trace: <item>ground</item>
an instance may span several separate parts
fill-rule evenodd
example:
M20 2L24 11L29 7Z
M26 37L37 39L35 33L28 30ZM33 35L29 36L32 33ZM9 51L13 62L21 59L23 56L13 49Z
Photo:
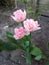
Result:
M32 38L33 36L32 42L42 49L45 53L49 55L49 49L47 48L47 44L49 41L49 18L41 16L40 15L38 20L41 27L41 30L39 30L35 32L32 33ZM24 52L18 49L19 50L10 51L12 52L6 51L4 51L0 52L0 65L30 65L28 64L26 63L25 59L24 55L25 57L24 53L25 54ZM10 27L5 30L4 27L8 25L11 25L15 22L11 19L10 14L11 16L11 11L5 11L4 13L4 10L0 10L0 38L4 40L5 42L6 40L5 33L6 31L10 31L13 32L13 28L17 25L14 25ZM42 60L38 62L36 61L32 58L32 64L31 65L45 65L45 62L49 61L49 58L45 60Z

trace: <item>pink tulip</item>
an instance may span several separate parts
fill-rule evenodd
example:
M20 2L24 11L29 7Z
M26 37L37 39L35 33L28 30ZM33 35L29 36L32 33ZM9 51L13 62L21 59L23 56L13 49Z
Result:
M26 18L26 11L25 10L23 11L20 9L18 10L12 13L14 14L10 16L17 22L21 22L25 20Z
M34 21L33 19L27 19L27 20L23 22L24 26L24 28L27 29L25 30L30 32L31 31L35 31L42 28L39 27L38 21Z
M26 33L25 29L22 27L18 27L20 28L15 28L14 31L15 35L14 33L14 38L16 39L20 39L24 37Z

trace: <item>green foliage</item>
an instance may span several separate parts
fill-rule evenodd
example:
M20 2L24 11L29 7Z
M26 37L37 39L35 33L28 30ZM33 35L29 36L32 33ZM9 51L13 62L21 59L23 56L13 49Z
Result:
M31 35L26 36L19 40L19 41L14 39L13 34L9 32L8 33L7 31L6 36L9 40L9 42L5 42L1 40L0 41L0 51L5 50L11 51L19 48L20 49L24 50L26 53L26 62L31 64L31 56L33 55L35 60L39 61L40 60L46 58L46 57L41 50L41 49L34 45L32 46L30 46L31 44L30 40L31 42ZM21 44L20 45L20 43L21 43Z
M26 61L27 63L31 63L31 59L30 48L30 42L25 40L30 40L30 35L27 36L23 38L18 41L13 38L13 34L12 34L8 32L7 33L6 35L7 37L10 41L11 42L14 44L16 44L17 47L21 49L26 51ZM20 45L20 43L21 43L21 44Z
M35 60L39 61L40 59L41 61L42 55L39 55L35 57Z
M32 48L31 53L32 55L36 56L41 55L42 52L41 52L40 48L39 48L35 46L35 47Z
M35 56L35 60L39 61L39 60L47 58L46 57L45 53L44 55L43 53L40 48L39 48L34 45L33 46L30 53L31 53L31 55Z
M42 58L46 58L45 57L41 50L39 50L41 49L35 46L36 45L30 46L31 44L30 40L31 42L31 35L26 36L18 41L19 40L15 40L13 37L13 34L9 32L8 33L7 31L6 36L9 40L9 43L5 42L1 40L0 41L0 50L10 50L8 51L14 50L19 48L20 49L24 50L26 53L26 62L31 64L31 57L32 55L36 57L33 58L38 61L42 59ZM21 43L21 44L20 45L20 43Z
M5 42L2 40L0 40L0 51L5 50L11 51L16 49L18 47L13 44Z
M7 38L13 38L13 34L9 32L6 33Z
M28 46L29 47L30 44L29 41L26 41L25 45L27 49Z
M22 39L18 41L19 40L15 40L12 33L8 32L7 31L6 36L9 40L9 41L17 46L17 48L19 48L25 50L24 47L19 43L22 43Z
M9 42L5 42L1 40L0 41L0 51L5 50L11 51L19 48L20 49L24 50L26 53L26 62L31 64L31 56L33 55L35 60L39 61L40 60L46 58L46 57L41 50L41 49L36 46L35 45L31 46L31 35L26 36L19 40L19 41L14 39L13 34L9 32L7 32L6 35L7 39L8 37Z
M15 40L12 33L8 32L7 31L6 36L9 40L11 43L17 44L17 40Z

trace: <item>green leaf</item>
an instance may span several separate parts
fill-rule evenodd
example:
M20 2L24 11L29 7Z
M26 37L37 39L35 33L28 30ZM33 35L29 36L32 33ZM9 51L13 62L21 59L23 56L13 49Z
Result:
M3 46L3 48L6 50L10 50L8 51L13 50L17 49L17 46L14 45L9 43L5 43Z
M28 47L29 47L30 44L29 41L26 41L25 46Z
M6 36L8 39L13 41L14 37L13 39L13 34L9 32L8 33L7 31Z
M13 50L14 50L18 47L16 45L9 43L5 42L1 40L0 41L0 49L3 50L10 50L8 51Z
M42 50L41 52L40 48L34 46L31 50L30 54L31 52L31 55L37 56L42 54Z
M9 37L13 37L13 34L9 32L8 32L5 34Z
M35 61L36 60L38 61L42 59L42 55L39 55L35 57Z
M49 61L48 63L47 61L45 65L49 65Z
M12 33L8 32L7 31L6 36L9 40L11 42L17 44L17 40L15 40Z
M27 40L24 44L24 48L28 53L30 50L30 42L28 41Z
M41 48L39 48L34 45L33 45L31 49L31 53L30 51L31 55L34 55L35 56L35 60L39 61L39 60L47 58L46 57L46 55L39 49Z

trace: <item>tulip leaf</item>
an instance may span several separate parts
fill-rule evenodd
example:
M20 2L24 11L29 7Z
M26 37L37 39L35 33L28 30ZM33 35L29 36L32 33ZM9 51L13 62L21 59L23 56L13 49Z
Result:
M28 47L29 47L30 44L29 41L26 41L25 46Z
M6 36L9 40L11 42L17 44L17 40L15 40L12 33L8 32L7 31Z
M31 49L31 53L30 51L31 55L37 56L42 54L42 51L39 49L41 48L39 48L35 46Z
M7 37L9 37L13 38L13 34L9 32L6 33Z
M42 55L39 55L35 57L35 61L36 60L38 61L42 59Z
M8 50L11 51L9 50L14 50L18 47L17 46L11 43L4 42L3 40L0 40L0 50Z

